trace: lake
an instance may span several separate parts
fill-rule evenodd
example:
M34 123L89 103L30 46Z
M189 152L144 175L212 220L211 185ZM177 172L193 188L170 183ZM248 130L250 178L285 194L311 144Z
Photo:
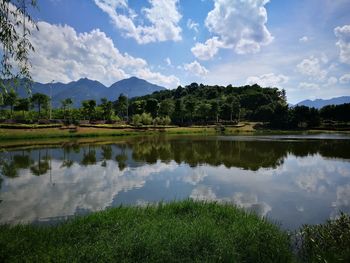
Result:
M56 223L73 216L122 205L139 205L191 198L195 199L231 203L278 223L285 229L293 230L304 224L322 223L327 219L336 217L341 210L350 214L350 136L321 134L315 135L239 136L152 136L111 139L93 142L64 141L58 144L8 147L3 147L0 156L0 223Z

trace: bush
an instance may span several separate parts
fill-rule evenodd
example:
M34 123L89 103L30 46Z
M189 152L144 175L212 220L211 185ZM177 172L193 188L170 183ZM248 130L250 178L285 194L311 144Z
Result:
M141 123L144 125L148 125L152 124L152 116L148 113L142 113L141 116Z
M302 227L299 233L297 243L297 247L299 251L299 255L303 261L308 262L350 262L350 216L343 213L340 216L337 220L328 220L325 224L317 225L306 225Z

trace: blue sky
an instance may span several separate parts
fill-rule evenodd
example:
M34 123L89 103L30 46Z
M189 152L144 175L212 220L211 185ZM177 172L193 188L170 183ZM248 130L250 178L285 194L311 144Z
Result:
M34 80L42 82L58 81L67 82L84 77L97 80L108 86L118 80L132 76L136 76L166 87L171 88L196 82L205 84L232 85L236 86L257 83L263 86L274 86L286 89L288 101L292 104L304 99L328 98L350 94L350 2L346 0L296 0L292 1L276 0L76 0L38 0L39 9L33 13L40 30L32 35L32 41L37 51L32 56L32 73Z

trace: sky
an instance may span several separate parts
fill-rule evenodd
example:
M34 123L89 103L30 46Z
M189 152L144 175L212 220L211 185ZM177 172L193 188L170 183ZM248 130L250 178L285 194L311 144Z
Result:
M31 56L33 80L45 83L53 81L66 83L85 77L96 80L108 86L119 80L134 76L171 89L194 82L212 85L228 85L239 86L256 83L262 86L271 86L286 90L288 103L296 103L304 99L329 98L346 95L350 95L350 0L157 0L38 0L38 9L33 11L33 16L39 25L39 31L32 33L31 40L36 50Z

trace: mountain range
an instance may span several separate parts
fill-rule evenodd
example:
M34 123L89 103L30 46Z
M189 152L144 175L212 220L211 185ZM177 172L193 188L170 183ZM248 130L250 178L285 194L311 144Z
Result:
M101 98L106 98L111 101L117 100L120 94L124 94L130 98L150 94L156 91L165 90L165 88L135 77L121 80L113 84L109 87L107 87L98 81L85 78L70 82L66 84L58 82L56 83L50 83L44 84L36 82L32 83L31 92L33 94L38 93L42 93L52 97L52 104L54 108L60 107L61 101L67 98L71 98L73 101L73 107L80 107L83 100L95 99L98 104ZM19 96L23 98L28 96L28 92L20 82L16 90L18 92Z
M296 104L295 106L304 106L313 107L319 109L327 105L337 105L346 103L350 103L350 96L340 96L342 97L337 97L329 99L322 99L308 100L304 100Z

